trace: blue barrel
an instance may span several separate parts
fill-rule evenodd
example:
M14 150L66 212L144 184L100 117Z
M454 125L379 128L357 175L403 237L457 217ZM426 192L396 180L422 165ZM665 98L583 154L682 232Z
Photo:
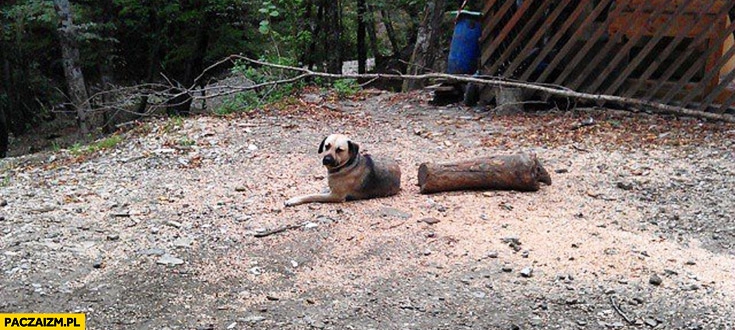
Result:
M461 11L455 25L451 42L448 60L447 73L452 74L473 74L477 71L478 60L480 53L479 40L482 30L480 21L481 13L466 11Z

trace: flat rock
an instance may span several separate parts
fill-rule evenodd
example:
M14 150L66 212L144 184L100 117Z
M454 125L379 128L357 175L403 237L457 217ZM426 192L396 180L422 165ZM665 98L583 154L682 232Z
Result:
M658 323L655 319L650 318L646 318L643 320L644 324L645 324L651 327L655 327L659 324Z
M187 237L183 237L178 239L173 242L173 245L178 248L183 248L191 246L193 242L193 239Z
M241 318L238 319L239 322L248 323L255 323L260 322L265 320L266 318L262 316L252 315L253 316L249 316Z
M431 217L427 217L419 220L418 222L423 222L427 224L432 225L440 222L440 220L436 218Z
M391 217L403 219L409 219L411 216L411 214L401 210L395 208L387 207L383 207L379 209L376 212L378 216L383 217Z
M170 220L166 222L166 225L176 228L181 228L182 226L181 222Z
M184 263L184 260L173 256L169 254L164 254L164 255L160 257L157 261L158 264L173 266L180 265Z
M147 249L138 251L138 255L139 254L147 256L161 256L165 254L165 252L163 249L153 248L149 248L151 249Z

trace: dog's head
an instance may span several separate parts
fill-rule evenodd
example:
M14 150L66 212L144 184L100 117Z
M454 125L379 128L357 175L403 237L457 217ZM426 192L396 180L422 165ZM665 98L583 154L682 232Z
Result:
M323 155L322 161L323 165L330 169L340 168L346 164L358 154L359 150L359 145L351 141L347 136L340 134L332 134L325 138L321 143L318 151L320 155Z

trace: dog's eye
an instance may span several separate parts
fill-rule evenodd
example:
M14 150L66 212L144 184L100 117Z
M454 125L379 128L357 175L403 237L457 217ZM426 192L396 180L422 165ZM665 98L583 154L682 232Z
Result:
M331 144L326 144L325 146L325 150L329 150L331 148Z
M337 148L336 151L336 152L340 153L344 151L345 150L341 148Z

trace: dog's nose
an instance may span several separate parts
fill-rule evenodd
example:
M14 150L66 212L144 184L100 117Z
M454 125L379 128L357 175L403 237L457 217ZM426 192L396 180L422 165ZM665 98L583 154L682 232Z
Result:
M335 161L335 159L330 155L325 155L323 159L323 165L333 165Z

